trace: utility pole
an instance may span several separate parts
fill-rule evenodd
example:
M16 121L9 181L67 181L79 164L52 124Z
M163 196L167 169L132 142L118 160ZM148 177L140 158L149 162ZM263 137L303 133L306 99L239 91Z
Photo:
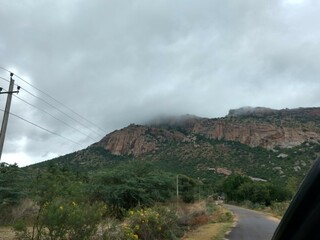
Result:
M13 93L19 93L20 87L20 86L17 87L17 91L13 91L14 84L13 75L15 74L11 73L10 74L10 83L8 92L2 92L2 88L0 88L0 94L7 94L7 99L4 113L3 118L0 135L0 161L1 159L4 142L7 126L10 111L12 96Z
M176 192L177 202L179 198L179 175L177 175L176 178Z

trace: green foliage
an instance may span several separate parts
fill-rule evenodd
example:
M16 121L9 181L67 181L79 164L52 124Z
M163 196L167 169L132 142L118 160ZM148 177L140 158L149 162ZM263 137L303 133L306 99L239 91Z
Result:
M17 240L32 240L36 238L33 238L32 233L29 231L28 231L26 222L24 220L20 219L13 224L13 228L15 232L15 236Z
M90 199L95 200L104 201L114 209L116 210L123 209L129 209L141 205L150 206L157 202L163 202L171 198L175 190L175 183L174 179L171 175L161 172L153 170L150 165L140 162L133 162L133 163L122 165L110 171L104 171L92 177L92 180L90 188Z
M25 196L24 184L22 182L22 172L15 163L12 165L2 162L0 164L0 224L9 224L14 220L14 216L12 214L12 209L20 203L21 198Z
M287 184L287 189L290 195L293 197L294 195L298 190L299 186L299 182L297 178L295 177L290 177L289 179L288 177Z
M98 224L101 221L106 209L104 204L96 202L89 202L85 191L88 187L86 182L82 181L83 179L73 174L65 168L61 168L51 165L47 171L40 172L37 176L33 185L34 200L38 206L38 211L34 223L32 231L26 231L26 227L20 224L16 224L16 230L20 239L44 239L57 240L64 239L77 240L88 239L96 232Z
M248 195L250 190L251 189L246 189L249 187L244 187L242 191L240 192L240 197L239 194L239 189L242 185L246 186L245 182L246 183L252 182L250 179L250 178L244 176L238 175L230 175L223 183L223 190L222 190L226 195L229 200L238 200L242 197L241 195L243 195L243 198L247 198L246 197L248 191Z
M56 166L58 166L61 168L65 168L72 169L73 172L81 173L91 171L97 171L104 167L115 166L122 162L126 160L130 160L130 157L117 156L110 153L110 151L106 150L102 147L96 146L91 146L91 147L72 153L64 155L54 159L38 163L31 166L26 167L27 170L32 171L36 169L41 170L46 169L50 166L53 161Z
M62 239L67 236L71 240L89 239L89 237L96 233L98 224L101 220L104 213L104 205L100 203L91 204L85 203L78 203L68 200L61 199L57 199L45 205L40 213L39 218L40 223L47 229L44 235L50 236L51 239Z
M191 203L195 201L195 195L197 191L197 186L198 184L195 179L193 179L185 175L180 175L178 176L179 186L179 197L184 201L182 202Z
M20 199L24 194L22 190L22 186L20 185L21 181L21 172L19 168L16 164L11 165L3 162L1 162L0 165L0 206L7 205L13 205L18 203Z
M218 217L217 217L214 222L219 223L232 222L234 218L233 214L229 211L221 211L218 213Z
M19 239L43 239L58 240L62 239L75 240L83 240L90 239L90 237L96 233L97 227L101 220L105 210L103 204L94 204L82 203L78 204L72 201L63 199L56 199L52 201L44 204L40 209L32 232L27 230L25 223L21 221L17 222L14 227Z
M127 215L128 210L136 207L140 207L139 213L143 213L143 216L135 214L129 216L126 222L131 223L125 228L121 225L113 225L102 230L102 239L109 239L154 239L175 239L179 228L176 223L175 211L170 210L166 207L153 207L155 203L164 202L172 199L176 192L176 175L154 170L151 165L137 161L117 166L113 169L103 169L99 172L88 176L70 171L66 168L51 164L44 170L38 171L31 184L30 193L37 207L37 213L33 220L33 229L27 228L28 223L23 217L14 223L18 239L40 240L45 239L57 240L68 239L88 239L96 234L98 224L104 225L102 220L105 216L122 218ZM186 201L193 201L197 184L195 180L184 175L179 175L181 197ZM140 229L132 227L137 225L138 220Z
M178 227L177 222L178 220L174 210L167 207L155 206L155 207L143 209L133 210L129 211L129 215L127 219L128 223L128 227L139 239L146 240L178 239L178 237L181 233Z
M238 175L231 175L224 181L223 186L223 191L226 195L228 200L235 201L239 202L248 200L254 203L269 205L274 201L283 201L289 198L290 196L288 191L279 187L277 187L271 183L265 182L259 182L253 181L249 178L244 176Z

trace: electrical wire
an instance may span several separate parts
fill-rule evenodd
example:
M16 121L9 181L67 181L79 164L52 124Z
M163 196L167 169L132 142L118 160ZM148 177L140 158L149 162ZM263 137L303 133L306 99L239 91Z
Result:
M9 73L11 73L9 70L0 66L0 70L1 69L8 72Z
M98 141L98 140L93 138L80 130L74 127L62 120L56 117L50 113L45 110L38 107L21 98L16 95L12 95L21 101L46 114L58 121L59 121L68 127L72 129L89 138L94 141Z
M22 87L21 86L20 91L22 90L26 92L35 98L39 100L52 108L53 108L68 118L74 121L82 126L87 129L96 134L97 136L102 137L103 137L102 135L95 131L89 128L85 125L76 119L69 115L64 112L47 101L35 95L29 91Z
M55 102L59 104L74 114L92 125L96 128L103 132L104 135L105 133L105 131L100 127L96 124L82 116L69 107L53 97L44 91L31 84L18 75L14 74L14 76L15 76L28 85L32 87L49 98ZM60 110L58 111L61 112L65 115L66 115L73 120L92 131L99 135L103 137L103 136L105 136L100 134L88 127L76 120ZM8 73L12 73L9 70L0 66L0 70L1 69L8 72ZM24 88L24 90L33 96L39 99L42 99L38 97L37 97L29 92ZM52 107L58 110L58 108L57 108L51 104L48 104Z
M23 99L22 98L17 96L18 95L13 95L14 97L38 110L48 115L58 121L59 121L68 127L78 132L94 141L98 141L98 140L93 138L87 134L76 128L72 126L66 122L56 117L47 111L36 106ZM8 91L7 90L3 88L4 91Z
M83 146L83 144L76 142L68 138L63 136L58 133L52 131L39 125L28 120L18 115L11 112L9 114L13 116L30 124L51 134L55 135L68 141L74 144L79 146ZM0 111L5 112L5 110L1 109L0 110Z
M85 128L86 128L90 131L94 133L98 136L100 137L104 137L104 135L102 135L94 130L90 128L74 118L62 111L58 108L47 101L37 96L24 88L20 87L21 90L23 90L35 98L43 102L49 106L55 109L72 120L76 122ZM10 81L2 77L0 77L2 79L8 82L10 82ZM0 68L3 69L1 66ZM17 84L14 85L18 86Z
M5 78L1 77L0 78L1 79L7 82L11 82Z
M16 95L12 95L21 101L34 108L48 115L58 121L62 123L68 127L78 132L94 141L98 141L98 140L93 138L87 134L76 128L72 126L66 122L56 117L52 114L45 110L36 106L21 98ZM44 102L48 105L57 110L61 113L65 115L70 118L70 116L58 109L54 106L48 102L38 97L27 90L23 88L24 92L25 91L34 97ZM82 123L71 117L72 120L78 122L79 124L83 124ZM8 82L11 82L5 78L1 77L0 78ZM3 88L3 90L7 91L7 90ZM87 126L82 125L85 127ZM93 130L88 129L91 131ZM51 132L50 130L47 131ZM4 68L0 67L1 68L3 69ZM17 115L16 117L18 117ZM28 121L27 119L26 121ZM35 125L34 123L33 125ZM96 134L98 134L97 132Z
M15 74L16 77L20 79L20 80L24 82L35 89L43 94L54 101L67 109L82 119L91 124L101 131L104 132L106 132L105 131L94 123L87 119L82 116L76 112L71 108L64 104L47 93L36 87L20 77L20 76Z

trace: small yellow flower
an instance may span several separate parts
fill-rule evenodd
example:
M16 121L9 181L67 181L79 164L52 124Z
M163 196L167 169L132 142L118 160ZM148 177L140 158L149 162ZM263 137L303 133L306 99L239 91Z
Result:
M63 210L63 206L62 205L58 208L61 210Z
M133 235L134 239L138 239L138 235L136 234Z

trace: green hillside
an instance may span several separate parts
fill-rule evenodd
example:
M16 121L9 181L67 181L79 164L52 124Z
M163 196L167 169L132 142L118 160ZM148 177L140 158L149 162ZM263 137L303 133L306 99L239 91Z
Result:
M95 172L96 170L104 168L111 169L121 163L136 161L138 165L140 161L145 161L150 163L160 170L176 173L186 174L195 178L205 179L205 182L215 181L226 176L225 174L217 172L217 168L225 169L234 173L262 179L275 183L285 184L290 177L294 177L301 180L310 167L320 151L320 145L315 143L305 143L296 147L285 149L276 149L270 150L260 147L252 147L236 142L209 139L198 135L194 142L168 142L162 145L156 152L143 155L139 157L129 156L116 156L101 147L90 147L86 149L27 167L29 170L42 169L53 163L71 170L81 172Z

